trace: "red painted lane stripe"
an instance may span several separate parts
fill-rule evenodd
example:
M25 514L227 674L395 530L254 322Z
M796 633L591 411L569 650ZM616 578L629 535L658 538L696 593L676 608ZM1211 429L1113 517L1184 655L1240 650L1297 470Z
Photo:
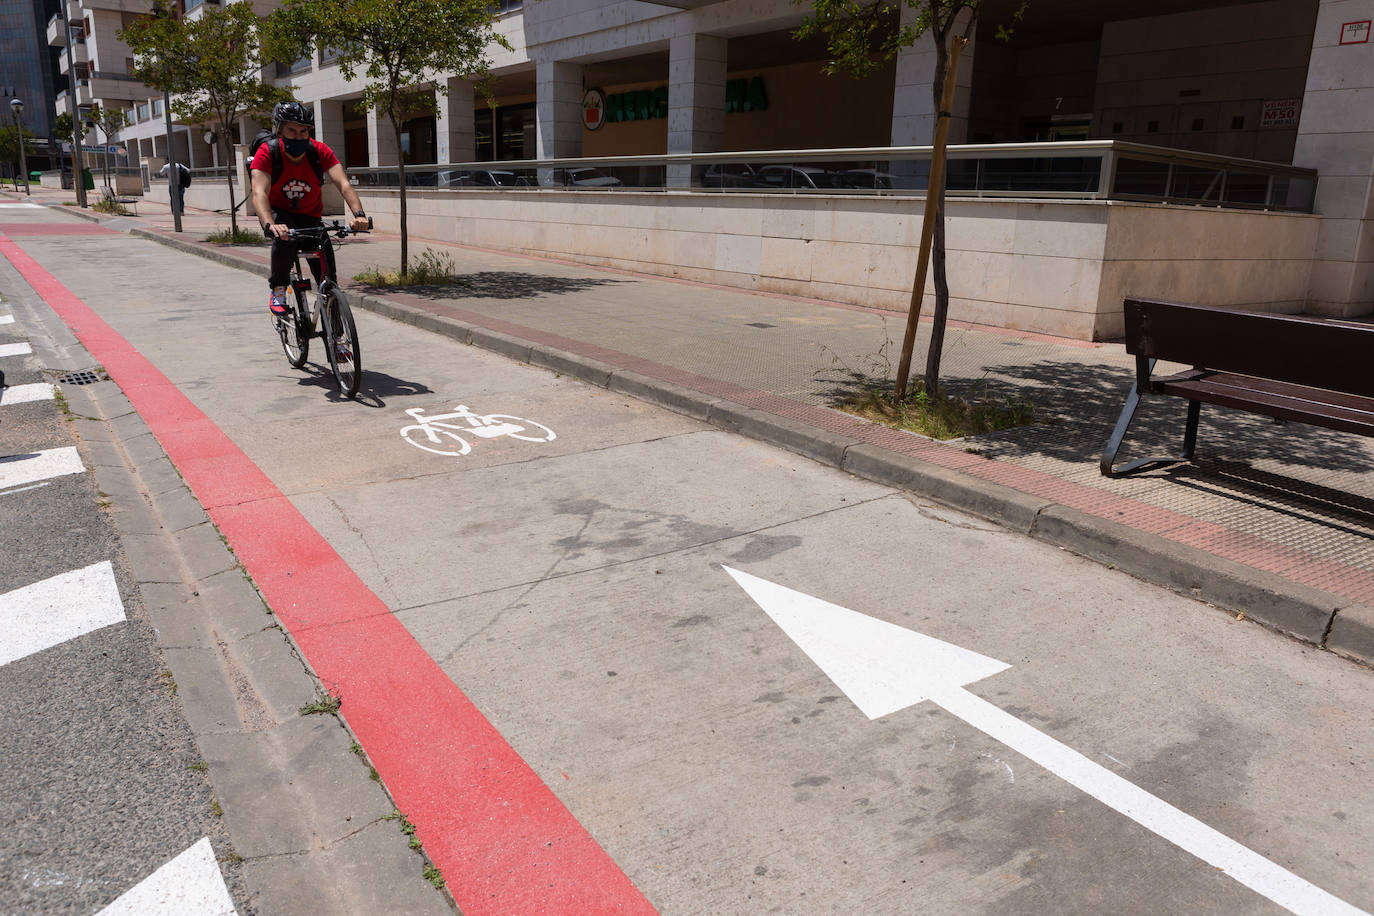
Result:
M322 682L343 700L342 712L402 811L409 817L465 914L652 914L656 911L560 801L341 558L246 455L142 355L12 241L0 235L0 250L44 300L57 311L130 399L221 530Z

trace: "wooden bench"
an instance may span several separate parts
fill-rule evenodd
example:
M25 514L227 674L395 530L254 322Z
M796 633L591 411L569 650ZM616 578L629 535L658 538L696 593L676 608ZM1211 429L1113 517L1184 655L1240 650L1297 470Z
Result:
M1136 358L1136 380L1100 460L1100 473L1111 478L1152 465L1188 461L1193 457L1202 402L1282 419L1374 437L1374 324L1332 319L1253 312L1207 306L1128 298L1124 301L1126 349ZM1189 401L1181 456L1145 458L1115 467L1115 458L1143 396L1173 396ZM1164 377L1152 375L1157 359L1193 366L1191 370Z

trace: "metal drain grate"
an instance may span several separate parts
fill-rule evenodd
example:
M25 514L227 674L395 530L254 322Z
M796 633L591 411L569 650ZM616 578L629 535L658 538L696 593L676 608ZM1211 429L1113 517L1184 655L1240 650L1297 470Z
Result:
M104 380L102 376L91 370L81 370L64 375L57 380L60 385L73 385L82 386L96 383Z

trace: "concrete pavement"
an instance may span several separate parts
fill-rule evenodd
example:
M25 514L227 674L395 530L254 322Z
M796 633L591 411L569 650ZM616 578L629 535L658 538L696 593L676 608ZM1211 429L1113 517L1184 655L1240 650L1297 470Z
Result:
M353 287L351 299L364 308L678 410L886 484L909 489L1185 593L1363 663L1374 663L1374 446L1361 437L1209 408L1204 410L1197 461L1120 480L1101 478L1096 460L1131 382L1131 361L1122 348L966 325L951 326L944 355L944 376L950 385L1033 401L1039 424L944 444L860 421L829 408L837 395L854 387L854 372L873 379L891 373L904 316L828 303L639 276L412 237L411 256L428 249L451 258L465 285L446 289L382 291ZM177 236L165 207L143 202L139 216L106 221L107 226L153 238L231 265L264 270L266 249L205 245L203 236L229 225L225 214L189 210ZM1127 443L1132 456L1176 449L1183 419L1180 405L1147 402ZM344 278L368 265L396 266L400 243L394 235L376 234L341 248L339 259ZM930 329L924 323L917 335L918 366ZM54 203L68 192L45 192Z
M1152 841L932 708L867 723L776 632L718 568L721 561L932 631L1016 664L982 692L1313 881L1357 903L1369 900L1359 785L1368 723L1360 700L1366 671L1000 529L630 399L364 314L360 319L371 372L362 404L331 403L317 374L286 371L253 301L260 279L168 252L159 284L157 247L80 223L78 235L16 238L16 244L89 301L260 465L539 773L653 901L665 912L909 912L915 894L931 912L1089 912L1110 900L1141 911L1162 898L1180 912L1269 912L1265 903L1206 867ZM460 462L424 455L395 439L402 404L451 404L458 395L556 425L560 438L544 446L490 441ZM302 609L279 593L303 573L287 545L251 550L242 515L274 501L265 495L204 502L293 633L315 645L337 626L299 626ZM341 679L346 715L355 730L366 726L368 693L395 692L375 645L340 666L306 653L332 691ZM467 828L420 833L428 844L469 843L473 854L450 858L455 873L490 873L484 810ZM383 716L392 721L420 713L428 746L445 720L408 668ZM587 271L571 278L504 280L575 299L611 287ZM226 804L226 820L261 834L282 805L259 806L243 791ZM156 431L170 451L214 432L176 407ZM164 415L171 393L106 361L133 398ZM333 568L322 623L351 623L357 613ZM232 476L175 458L198 494L237 485ZM443 796L443 817L471 803L465 782ZM378 762L389 788L411 777ZM491 912L529 912L502 896ZM486 331L491 346L525 345ZM635 377L617 370L602 381L622 385ZM256 848L249 865L273 859ZM72 222L44 213L48 227Z

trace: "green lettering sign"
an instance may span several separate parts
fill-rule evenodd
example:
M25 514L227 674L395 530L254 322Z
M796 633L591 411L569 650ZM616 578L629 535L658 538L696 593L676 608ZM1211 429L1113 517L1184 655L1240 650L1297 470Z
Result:
M606 96L605 122L620 122L667 118L669 106L669 90L665 85L649 90L634 90ZM768 109L768 101L762 77L756 76L751 79L737 79L726 81L725 113L760 111Z

